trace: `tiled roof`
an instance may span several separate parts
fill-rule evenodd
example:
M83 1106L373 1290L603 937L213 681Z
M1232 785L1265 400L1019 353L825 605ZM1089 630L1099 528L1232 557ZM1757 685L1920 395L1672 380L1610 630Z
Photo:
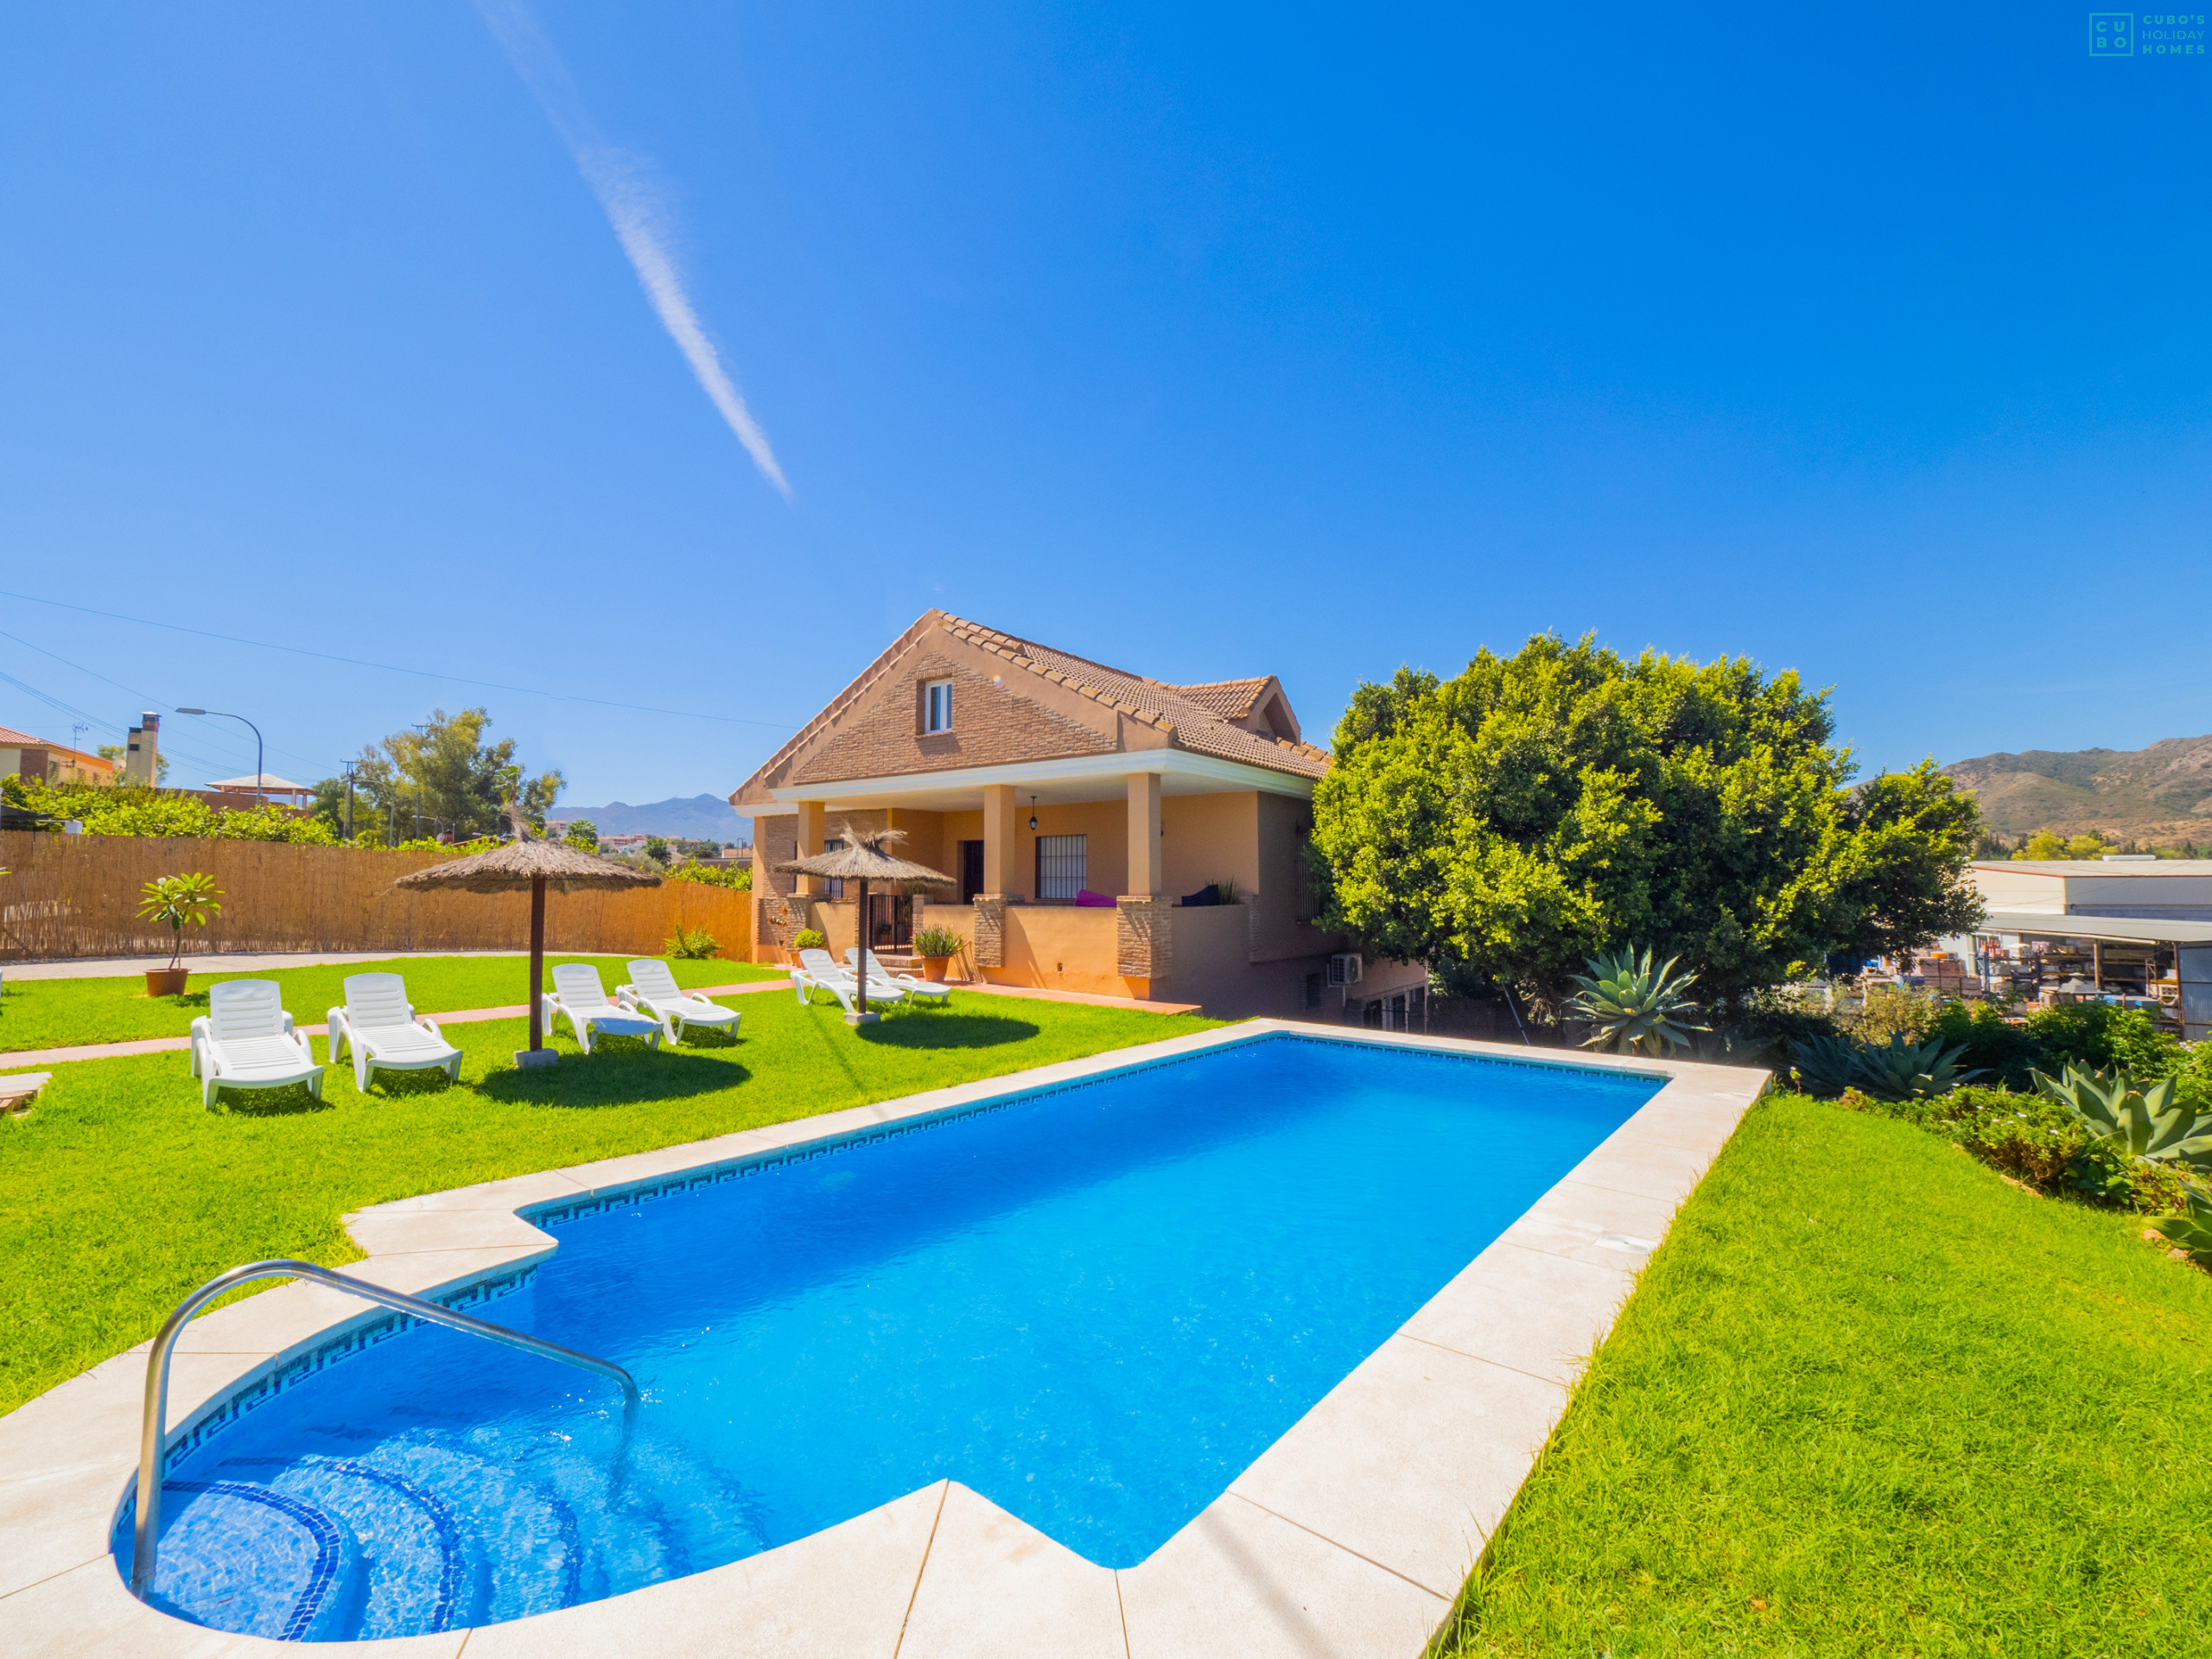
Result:
M1261 692L1268 686L1272 677L1264 676L1255 678L1173 687L1185 699L1225 720L1236 721L1248 717Z
M1230 723L1222 711L1233 688L1246 688L1245 708L1266 679L1179 687L1113 668L947 614L943 623L956 638L1004 658L1014 665L1103 702L1127 715L1172 734L1185 749L1314 779L1325 774L1331 760L1327 752L1306 744L1261 736Z
M42 739L0 726L0 747L54 747Z

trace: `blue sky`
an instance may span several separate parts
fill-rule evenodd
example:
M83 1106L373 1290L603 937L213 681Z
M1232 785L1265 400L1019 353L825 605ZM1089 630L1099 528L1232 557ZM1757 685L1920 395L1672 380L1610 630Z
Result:
M0 673L111 726L179 702L249 713L269 734L271 770L311 779L384 732L477 701L582 803L726 791L931 604L1169 680L1281 673L1312 735L1324 737L1352 685L1410 661L1445 672L1544 628L1703 658L1736 652L1834 688L1842 734L1872 766L2028 747L2126 747L2212 729L2202 646L2212 582L2211 56L2091 61L2083 10L2004 5L1815 13L1801 9L607 5L499 3L509 47L534 16L546 54L521 65L465 0L297 4L14 7L1 32L0 589ZM760 428L789 500L741 444L657 314L601 201L611 176ZM251 741L185 719L169 729L188 782L252 767ZM74 715L0 680L0 722L67 740ZM184 626L418 672L220 643Z

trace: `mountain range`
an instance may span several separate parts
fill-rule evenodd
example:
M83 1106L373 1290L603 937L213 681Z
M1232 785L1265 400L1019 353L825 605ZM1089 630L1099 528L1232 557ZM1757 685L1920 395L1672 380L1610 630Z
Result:
M1985 820L1993 830L2012 836L2048 828L2063 836L2094 831L2139 840L2168 836L2202 840L2212 832L2212 735L2164 740L2135 752L2107 749L1992 754L1951 763L1941 769L1978 798Z
M751 820L736 813L723 798L706 793L690 798L674 798L636 806L617 801L601 806L560 804L547 816L562 820L588 819L601 835L642 833L670 837L733 842L750 842L752 831Z

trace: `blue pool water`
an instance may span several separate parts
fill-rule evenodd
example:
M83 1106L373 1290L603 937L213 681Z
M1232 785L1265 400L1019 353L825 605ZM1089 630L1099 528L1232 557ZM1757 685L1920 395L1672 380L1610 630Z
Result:
M626 1429L617 1390L591 1376L450 1332L416 1325L298 1376L177 1458L166 1484L157 1605L220 1629L312 1640L408 1635L518 1618L710 1567L804 1535L950 1476L1096 1563L1133 1566L1181 1528L1543 1192L1656 1091L1657 1080L1278 1035L586 1214L541 1216L562 1243L555 1259L475 1312L618 1362L636 1375L645 1404ZM116 1539L127 1573L129 1509Z

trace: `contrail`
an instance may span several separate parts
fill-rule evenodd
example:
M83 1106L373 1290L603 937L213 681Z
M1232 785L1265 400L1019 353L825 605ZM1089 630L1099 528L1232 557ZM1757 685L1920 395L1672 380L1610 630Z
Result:
M656 313L690 365L699 384L766 478L788 502L791 492L764 432L735 386L685 292L670 250L669 218L664 200L641 159L606 143L586 111L562 61L524 0L474 0L478 10L571 151L582 175L605 211Z

